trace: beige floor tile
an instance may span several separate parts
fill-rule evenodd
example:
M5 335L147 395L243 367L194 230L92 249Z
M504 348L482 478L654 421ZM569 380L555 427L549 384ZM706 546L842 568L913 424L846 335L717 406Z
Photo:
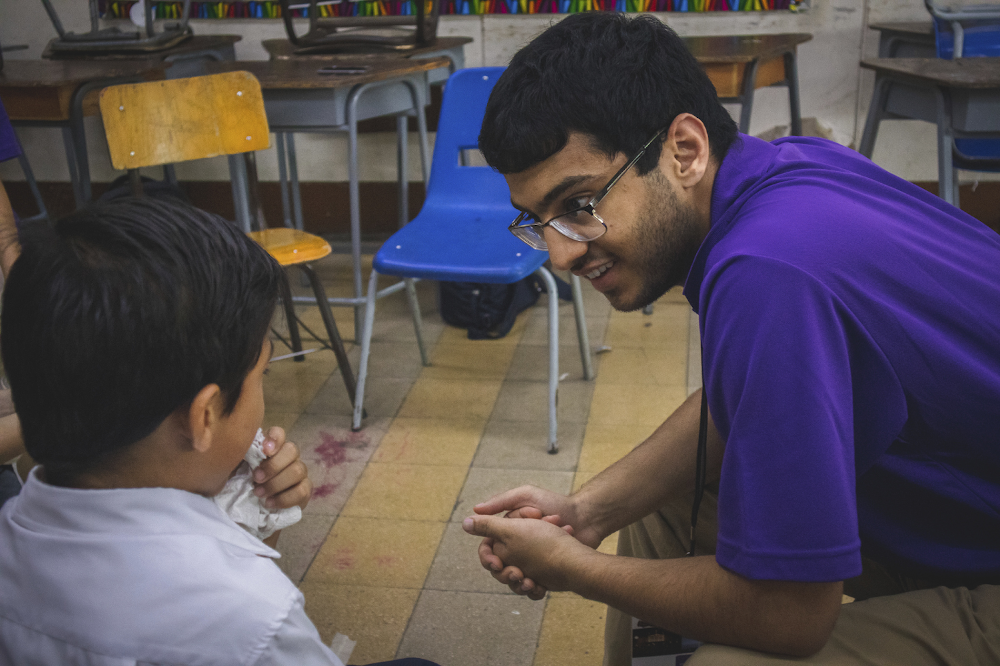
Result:
M653 315L648 316L638 312L625 313L613 312L609 319L604 342L613 348L620 347L672 348L678 346L686 348L688 333L688 314L691 308L682 304L658 304Z
M423 589L454 591L477 592L489 594L514 594L509 588L495 580L486 569L481 566L478 556L478 548L483 538L472 536L464 531L461 523L453 522L448 524Z
M531 312L532 316L528 322L521 340L522 344L549 346L548 315L546 309L535 306ZM559 345L577 345L579 340L572 305L568 304L561 304L559 320ZM591 346L602 344L606 335L608 320L606 316L584 316L587 326L589 342Z
M327 536L335 521L335 516L311 515L305 515L298 523L282 530L278 543L277 550L283 555L276 562L281 569L296 585L301 581Z
M517 346L510 344L497 344L492 339L451 344L439 344L431 355L431 364L422 370L421 379L463 380L502 379L506 374Z
M501 380L458 380L426 379L422 377L413 384L397 416L451 419L455 418L484 419L489 418L501 386Z
M462 420L397 417L392 423L372 458L374 462L454 466L468 467L472 461L486 425L486 420Z
M345 462L331 467L306 461L310 480L313 485L312 495L309 503L304 511L304 515L319 515L336 517L340 513L361 477L366 466L364 462L350 463Z
M407 379L414 380L419 376L423 368L418 345L415 338L407 341L372 341L367 374L368 379ZM360 364L360 346L352 346L352 350L348 353L352 368L356 375Z
M309 405L327 380L327 377L320 373L304 373L300 375L279 373L272 377L269 373L264 380L264 400L268 409L284 412L301 412ZM339 374L335 377L339 379Z
M418 589L385 588L341 585L308 581L301 588L306 600L306 612L317 628L322 639L328 644L338 632L344 634L357 643L348 664L366 664L390 660L394 658L412 612L420 593Z
M542 421L547 423L549 419L549 407L548 403L549 387L547 380L531 382L505 379L496 402L493 418L514 421ZM589 381L568 379L558 383L557 396L557 424L561 426L571 423L586 423L596 383Z
M369 375L365 387L364 408L368 418L391 417L395 416L415 381L411 378L387 378ZM353 411L353 405L349 398L344 384L339 374L333 374L325 382L305 409L306 413L345 416L348 424Z
M568 471L555 471L500 469L473 467L469 472L455 508L451 516L451 520L460 523L464 518L475 514L472 507L498 494L522 485L532 485L559 493L569 494L574 474Z
M603 660L604 640L604 622L608 606L568 593L554 593L548 600L534 659L535 666L600 666Z
M579 472L598 472L605 469L631 451L654 431L655 427L644 425L617 424L611 425L596 423L592 423L587 426L577 470Z
M381 518L403 520L448 521L468 470L463 467L452 467L370 462L340 515L361 518Z
M520 344L518 347L505 378L511 380L542 382L547 382L549 377L549 345ZM559 376L563 376L570 380L583 380L583 365L578 344L570 345L560 345L558 362L559 370ZM596 377L599 372L601 355L592 354L592 361Z
M512 421L491 419L487 426L481 443L473 462L474 467L498 469L531 470L550 470L573 471L578 461L584 430L583 423L559 423L557 436L559 451L555 454L548 454L548 421Z
M299 412L273 410L268 408L265 411L262 427L266 433L269 428L273 426L280 427L285 430L286 434L292 430L300 414Z
M599 383L594 390L589 419L589 424L619 424L648 426L654 428L660 425L687 397L686 386L667 387L636 385L603 385Z
M337 521L305 577L305 582L384 587L420 588L423 584L444 530L445 523L436 522L357 518L342 516Z
M572 488L572 492L576 492L587 482L600 472L590 472L578 471L574 476Z
M634 384L666 386L686 386L688 354L685 340L683 345L679 344L675 347L637 348L620 346L600 355L602 363L598 381L603 384Z
M462 592L424 590L419 597L396 657L419 657L431 660L443 666L522 666L531 664L544 608L543 602L537 602L512 594L485 594Z
M271 380L288 377L297 377L307 374L321 374L327 376L337 371L338 365L335 355L331 350L322 348L312 344L303 344L304 349L317 349L317 351L306 354L299 357L289 358L273 361L269 364L267 378ZM279 341L275 340L273 356L278 357L290 353L290 349L286 347ZM295 358L302 358L301 362ZM353 344L348 346L353 349Z

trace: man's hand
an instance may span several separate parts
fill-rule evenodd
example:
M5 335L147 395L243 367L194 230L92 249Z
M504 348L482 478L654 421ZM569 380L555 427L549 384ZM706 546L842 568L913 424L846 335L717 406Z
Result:
M532 582L529 589L523 591L516 589L517 585L511 578L511 589L536 600L543 598L547 589L560 591L568 589L569 581L566 575L567 566L571 559L594 551L571 537L572 528L568 526L559 527L546 519L513 518L509 520L493 516L475 516L464 519L463 528L470 534L486 537L484 543L489 542L491 552L518 572L525 572L530 578L522 577L524 583Z
M286 442L284 429L278 427L272 427L267 431L263 445L264 452L267 457L255 471L253 476L255 484L254 494L265 499L264 503L267 508L278 509L299 506L304 509L311 498L312 484L308 478L308 470L301 460L298 447L293 442Z
M474 507L475 513L491 515L506 511L505 518L537 519L560 527L583 543L594 548L601 543L602 536L589 526L584 524L584 519L580 514L573 498L532 486L523 486L495 496L489 500ZM495 551L493 539L488 537L480 544L479 555L482 566L491 572L495 579L508 586L516 593L538 600L545 596L546 589L531 578L526 576L518 566L512 565Z

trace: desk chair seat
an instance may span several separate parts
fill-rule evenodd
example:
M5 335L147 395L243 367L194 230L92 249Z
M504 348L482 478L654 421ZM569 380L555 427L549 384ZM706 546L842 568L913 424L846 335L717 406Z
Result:
M526 246L506 230L517 213L509 201L509 190L503 177L487 166L463 166L465 152L476 147L488 97L503 67L461 69L449 78L445 90L425 203L417 217L387 240L374 257L362 332L361 353L353 426L360 429L365 385L377 296L378 274L410 278L491 283L514 283L535 272L546 282L548 296L550 364L549 369L549 453L557 453L556 397L558 386L558 296L554 278L543 265L549 255ZM586 380L593 379L593 373L578 277L572 276L572 282L577 328ZM414 320L423 362L428 365L417 315ZM406 281L411 307L417 312L412 280Z
M119 169L127 169L136 195L143 193L138 168L225 155L229 156L235 206L239 219L247 219L254 228L244 230L284 267L296 267L304 273L311 286L352 404L355 396L355 381L322 284L310 263L331 253L331 246L322 238L302 231L284 228L267 229L260 206L254 151L268 148L270 137L259 82L248 72L238 72L115 86L104 89L100 95L100 105L113 166ZM293 352L302 351L292 296L286 282L282 296Z

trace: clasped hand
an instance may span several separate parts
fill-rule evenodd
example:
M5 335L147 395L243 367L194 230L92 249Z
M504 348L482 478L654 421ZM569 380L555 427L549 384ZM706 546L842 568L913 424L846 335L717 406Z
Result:
M478 515L464 519L463 528L471 534L485 537L479 548L479 558L482 565L493 577L516 593L537 600L543 598L548 590L560 591L567 589L568 581L566 574L572 559L593 551L601 541L601 536L592 528L586 525L572 498L531 486L523 486L498 495L473 508ZM494 514L507 512L502 518Z

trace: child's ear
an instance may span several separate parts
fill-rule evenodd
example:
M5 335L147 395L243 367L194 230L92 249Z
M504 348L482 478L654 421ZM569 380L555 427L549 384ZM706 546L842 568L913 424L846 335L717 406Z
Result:
M204 453L211 448L213 435L217 425L222 416L223 406L222 396L220 387L215 384L209 384L202 388L192 401L188 411L188 428L191 440L191 445L194 450Z

